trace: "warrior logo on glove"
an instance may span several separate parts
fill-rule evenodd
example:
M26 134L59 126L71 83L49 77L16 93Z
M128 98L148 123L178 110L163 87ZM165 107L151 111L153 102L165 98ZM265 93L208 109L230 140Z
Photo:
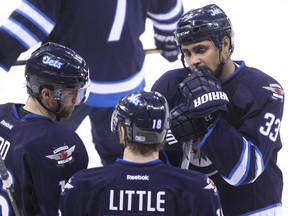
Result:
M180 89L182 93L187 99L189 105L189 109L191 113L192 112L194 117L203 117L216 111L223 110L221 111L227 112L227 104L229 104L229 100L225 92L222 91L220 81L211 74L208 69L203 67L199 67L192 70L190 75L186 78L180 84Z

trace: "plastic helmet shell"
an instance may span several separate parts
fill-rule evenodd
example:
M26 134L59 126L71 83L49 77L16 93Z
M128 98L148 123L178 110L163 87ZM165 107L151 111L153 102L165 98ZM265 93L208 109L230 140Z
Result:
M208 39L211 39L218 48L222 48L222 39L224 35L229 36L231 41L231 45L230 49L233 49L234 45L233 38L234 34L232 29L232 25L229 19L223 10L214 4L210 4L201 8L191 10L184 14L179 21L176 28L175 35L178 45L185 45L201 41Z
M40 88L43 85L51 87L54 91L58 91L60 97L63 89L79 89L85 85L90 82L89 73L89 69L84 59L69 48L56 43L48 42L40 47L32 53L26 64L25 72L25 76L27 83L28 88L35 97L38 97Z
M129 141L135 142L143 144L151 144L160 143L164 141L168 130L170 126L170 114L168 104L164 96L157 92L150 92L140 91L131 94L119 100L111 119L111 128L112 132L118 133L118 126L120 123L125 126L127 139Z

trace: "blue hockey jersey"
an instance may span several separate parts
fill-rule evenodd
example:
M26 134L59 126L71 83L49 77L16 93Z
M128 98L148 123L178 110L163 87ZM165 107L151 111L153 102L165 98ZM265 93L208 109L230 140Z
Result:
M44 43L49 41L58 43L71 48L81 55L86 61L90 69L91 79L91 93L86 104L96 107L113 107L117 104L118 99L134 91L142 90L145 86L144 71L143 67L145 56L145 52L141 43L140 37L145 30L146 17L151 19L155 28L164 32L173 32L179 19L183 13L183 6L181 0L104 0L100 1L90 0L61 0L53 1L31 0L23 0L17 9L10 15L8 19L0 28L0 66L5 70L9 70L21 53L33 47L41 42Z
M70 177L77 171L87 168L88 164L88 154L82 141L76 133L58 124L52 122L49 118L33 114L28 114L21 118L18 111L23 104L5 104L0 106L0 149L1 155L5 162L8 172L12 177L14 188L15 188L16 200L24 215L58 215L59 198L61 190L67 182ZM15 215L10 204L7 194L1 182L0 183L2 189L0 192L0 215L7 216L13 216Z
M217 189L211 180L201 173L190 170L184 170L170 166L164 165L160 160L156 160L145 163L134 163L121 159L117 159L116 163L112 165L84 170L77 172L66 185L60 199L60 210L63 216L97 215L101 216L106 215L133 215L146 216L150 215L165 216L221 216L222 212Z
M277 164L277 153L281 149L282 145L280 137L280 127L283 113L284 99L284 92L281 86L276 80L259 70L251 67L247 67L243 61L234 61L239 67L222 84L222 90L227 94L230 101L229 110L228 114L215 123L192 154L189 168L199 170L212 178L219 190L224 215L255 215L265 214L276 215L276 213L281 207L281 198L283 187L283 182L282 173ZM178 86L188 74L188 70L182 68L167 72L154 83L152 90L157 91L164 95L167 99L171 109L187 100L183 97Z

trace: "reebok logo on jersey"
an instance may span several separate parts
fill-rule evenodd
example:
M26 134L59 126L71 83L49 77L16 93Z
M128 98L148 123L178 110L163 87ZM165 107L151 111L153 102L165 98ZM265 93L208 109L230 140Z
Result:
M228 103L229 101L228 97L225 92L221 91L216 91L214 92L210 92L205 94L200 97L196 98L193 102L194 102L194 106L195 108L206 103L207 102L211 101L226 100Z
M128 180L140 180L149 181L149 176L147 175L127 175L126 178Z
M42 63L56 68L61 69L61 67L65 64L57 59L52 59L50 56L46 55L45 55L42 60Z
M261 87L272 92L273 94L272 93L272 98L276 100L279 99L281 99L283 101L284 94L284 90L282 88L279 84L270 84L268 88L267 86L265 87L266 86Z
M1 126L2 125L11 130L12 130L14 126L10 124L11 123L4 121L6 120L2 120L1 122Z

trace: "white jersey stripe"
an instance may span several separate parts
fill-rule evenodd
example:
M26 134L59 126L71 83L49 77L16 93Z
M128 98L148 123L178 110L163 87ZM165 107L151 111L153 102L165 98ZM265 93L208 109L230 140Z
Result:
M243 137L243 145L244 145L242 154L238 164L235 167L229 176L230 177L223 177L226 182L232 185L240 185L245 179L246 178L249 171L250 165L251 154L255 154L256 159L255 170L252 171L256 172L254 178L249 182L254 182L257 178L264 170L264 165L260 151L254 144L249 142ZM252 151L251 150L252 145L255 149L256 150Z
M18 8L17 11L18 12L20 13L32 22L47 35L52 31L55 25L55 23L51 20L44 14L36 8L31 5L27 2L24 1Z
M30 32L19 23L14 20L13 21L10 17L3 25L3 29L4 29L11 35L27 48L29 49L30 48L36 45L39 41L39 39Z
M103 83L92 81L90 88L90 92L92 93L101 94L110 94L128 91L132 90L138 87L144 79L144 75L145 70L143 66L142 69L135 75L126 80L125 80L118 82L109 82Z
M224 177L223 177L225 181L231 185L238 185L241 180L242 180L244 175L246 174L247 168L247 161L249 161L250 155L247 140L243 139L243 151L241 157L239 161L233 170L230 174L228 178Z

